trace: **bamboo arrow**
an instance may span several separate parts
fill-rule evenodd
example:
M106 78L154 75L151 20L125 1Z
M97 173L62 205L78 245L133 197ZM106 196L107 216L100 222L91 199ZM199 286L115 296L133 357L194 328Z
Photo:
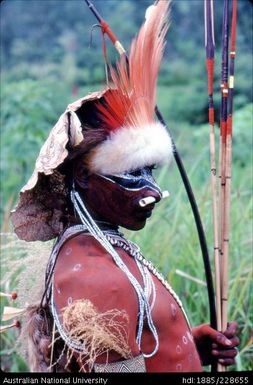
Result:
M237 0L233 0L232 24L231 29L231 42L230 55L229 78L229 84L227 102L227 106L228 110L226 126L225 157L225 176L224 207L224 215L223 245L222 249L223 253L222 274L222 330L225 331L227 326L227 308L228 286L228 264L229 242L229 234L230 220L229 216L230 212L231 179L232 150L232 124L233 102L234 76L234 68L236 45L236 30L237 8Z
M228 53L229 41L229 4L228 0L224 0L223 20L222 31L222 55L221 78L221 97L220 120L220 151L219 158L220 180L219 205L219 230L218 227L218 217L216 203L217 196L216 191L216 172L215 149L214 117L213 94L214 51L213 5L213 0L205 0L205 36L206 58L208 81L209 107L210 143L212 182L213 220L214 244L215 267L216 277L216 302L218 330L225 331L227 327L227 308L228 286L228 264L229 242L229 228L230 222L229 218L230 206L231 182L232 142L232 122L233 100L234 76L234 67L236 43L236 28L237 0L233 0L231 35L230 62ZM224 367L218 364L218 371L224 371ZM229 73L229 85L228 82L228 71Z
M221 331L221 299L220 276L219 244L218 235L218 223L217 200L216 160L215 142L214 113L213 91L214 69L214 50L215 46L214 35L214 25L213 4L213 0L205 0L205 35L206 57L206 61L208 84L208 93L209 115L210 139L210 150L211 172L212 196L213 231L214 256L215 266L216 297L217 328Z

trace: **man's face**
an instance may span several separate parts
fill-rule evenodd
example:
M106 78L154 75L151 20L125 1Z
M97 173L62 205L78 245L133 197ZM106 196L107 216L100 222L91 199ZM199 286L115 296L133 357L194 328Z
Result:
M118 175L104 175L92 174L87 177L85 183L85 187L82 192L83 199L86 205L94 219L109 222L115 225L121 226L131 230L138 230L144 227L147 219L151 216L154 206L161 198L161 191L152 176L151 167L146 167L131 173L126 173ZM140 206L139 201L147 197L155 197L155 202L143 207Z

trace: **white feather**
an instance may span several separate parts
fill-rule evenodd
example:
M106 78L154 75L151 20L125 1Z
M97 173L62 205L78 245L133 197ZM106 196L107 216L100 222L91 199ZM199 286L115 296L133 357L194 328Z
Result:
M157 165L170 162L173 152L173 148L171 139L165 127L161 123L157 122L147 126L137 127L124 127L114 132L101 144L97 146L90 160L89 167L91 172L105 174L114 174L137 169L146 166L157 164Z

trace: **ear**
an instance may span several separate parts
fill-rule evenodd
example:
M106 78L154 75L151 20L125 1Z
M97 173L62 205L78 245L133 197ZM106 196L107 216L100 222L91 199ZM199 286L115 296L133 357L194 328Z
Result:
M75 162L73 170L73 177L76 184L83 189L87 187L87 182L88 172L84 165L84 164L82 159L76 162Z

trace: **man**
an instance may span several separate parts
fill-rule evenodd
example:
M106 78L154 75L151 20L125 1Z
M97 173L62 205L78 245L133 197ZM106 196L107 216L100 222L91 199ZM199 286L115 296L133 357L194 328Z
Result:
M233 363L239 341L236 335L236 323L230 323L225 333L217 332L207 325L191 328L181 302L170 286L152 264L145 259L136 245L127 240L119 230L119 226L134 230L142 229L163 195L152 175L152 168L169 161L173 152L171 140L164 126L154 119L156 99L156 83L164 46L164 40L168 27L167 20L168 2L160 1L149 10L148 17L131 47L128 64L124 55L117 64L117 69L109 69L113 84L103 91L89 95L70 105L51 132L38 157L33 175L21 192L19 204L12 215L15 230L20 238L28 240L46 240L58 236L47 266L45 290L40 305L30 310L29 329L29 352L31 369L39 371L69 371L122 372L186 372L201 371L203 365L212 363L217 359L226 366Z

